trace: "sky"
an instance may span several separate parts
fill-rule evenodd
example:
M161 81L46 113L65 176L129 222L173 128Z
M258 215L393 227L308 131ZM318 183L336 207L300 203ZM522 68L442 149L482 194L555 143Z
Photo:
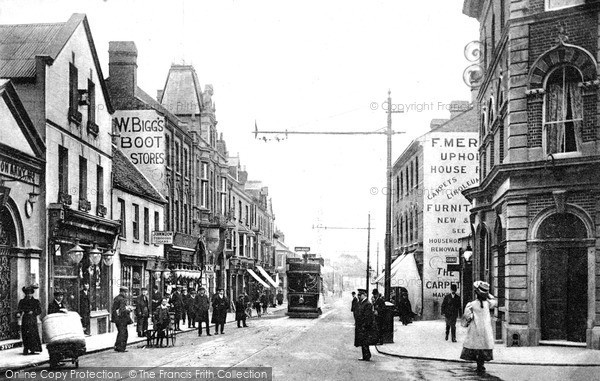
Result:
M448 105L451 100L471 100L470 90L463 80L463 72L470 64L464 54L465 45L478 38L478 23L462 14L463 0L284 1L204 0L0 0L0 24L64 22L74 13L86 13L104 73L108 77L108 41L135 41L138 51L138 85L151 95L163 88L170 65L183 63L194 65L202 86L213 84L219 131L226 141L231 156L239 156L251 179L263 181L272 197L277 227L282 230L289 247L305 246L327 258L334 258L345 252L366 259L368 214L371 214L371 254L376 255L378 245L383 267L385 228L386 135L361 136L293 135L259 135L271 140L254 139L255 122L259 130L296 131L377 131L386 127L387 116L382 106L390 90L393 106L406 111L392 116L392 128L400 133L393 137L393 161L397 158L412 140L428 131L431 118L449 118ZM321 229L316 226L359 229Z

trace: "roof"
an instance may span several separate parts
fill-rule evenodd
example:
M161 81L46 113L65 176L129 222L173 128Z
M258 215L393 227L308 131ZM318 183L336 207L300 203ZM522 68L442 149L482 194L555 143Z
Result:
M160 101L162 105L175 115L184 115L199 114L202 107L202 92L200 84L195 71L193 67L189 65L172 65L169 71L163 92Z
M122 151L113 146L113 186L134 195L160 203L166 203L166 201L156 189L137 168L125 155Z
M46 24L30 24L8 25L0 25L0 76L14 78L35 77L35 57L39 55L44 55L52 58L56 58L56 47L59 42L66 43L66 41L59 41L59 35L66 23L50 23Z
M0 78L36 78L36 56L46 56L50 58L50 65L60 53L79 25L83 23L96 70L109 113L113 110L110 100L93 40L87 17L83 14L74 13L67 22L57 23L0 25Z

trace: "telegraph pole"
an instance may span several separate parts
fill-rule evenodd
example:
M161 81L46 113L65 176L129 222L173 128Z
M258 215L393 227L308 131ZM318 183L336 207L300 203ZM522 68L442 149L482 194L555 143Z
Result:
M367 259L366 280L366 285L367 295L369 294L369 290L370 272L370 229L371 231L370 224L370 212L368 215L368 225L367 230L368 228L367 247Z

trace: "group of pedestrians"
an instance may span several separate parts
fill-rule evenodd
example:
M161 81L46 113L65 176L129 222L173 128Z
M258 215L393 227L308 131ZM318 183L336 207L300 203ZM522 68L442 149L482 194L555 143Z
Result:
M469 361L474 361L477 365L477 373L485 372L484 362L493 360L493 349L494 341L490 309L497 307L497 302L494 296L489 293L490 285L482 281L477 281L473 284L476 297L473 301L467 303L462 314L461 325L468 328L460 358ZM362 356L361 361L370 361L371 357L369 346L383 344L382 330L383 324L383 310L385 306L385 299L377 290L373 290L373 297L369 302L366 289L357 289L358 296L353 291L351 308L355 321L355 334L354 345L362 349ZM442 305L442 313L445 318L446 325L445 330L445 338L447 342L451 336L452 342L457 342L456 335L456 324L461 312L461 299L457 293L457 286L452 284L450 293L445 296ZM406 324L401 315L401 320L404 325Z

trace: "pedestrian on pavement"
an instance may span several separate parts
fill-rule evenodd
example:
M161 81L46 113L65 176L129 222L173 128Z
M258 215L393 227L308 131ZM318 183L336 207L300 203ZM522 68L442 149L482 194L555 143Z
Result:
M181 331L180 326L180 320L182 319L183 311L183 300L180 292L181 290L181 286L177 286L173 292L171 296L170 303L172 310L174 313L174 320L175 318L174 329L176 331Z
M355 320L356 322L356 318L357 310L356 308L359 301L358 297L356 296L356 292L352 291L352 298L351 311L353 314Z
M152 311L155 311L161 304L162 298L163 298L159 290L158 286L154 285L152 291L152 296L151 294L152 300Z
M188 328L196 328L195 306L196 290L192 289L191 289L190 293L190 297L187 300L185 306L188 322Z
M383 331L384 325L385 305L385 301L383 297L376 288L372 292L373 306L376 325L377 331L377 339L378 337L377 344L379 345L383 345Z
M183 287L181 296L182 298L182 323L185 325L187 317L187 308L188 302L191 298L189 294L187 287ZM188 320L188 329L190 325L189 322L189 318Z
M206 289L203 287L201 287L198 294L195 299L194 305L195 315L196 321L198 321L198 336L202 336L202 322L206 323L206 330L207 336L211 336L209 322L209 314L210 304L208 296L206 294Z
M22 288L25 297L18 302L17 318L22 318L21 325L21 330L23 350L23 355L34 354L38 354L35 352L42 352L41 342L38 329L37 318L41 313L41 305L39 301L33 297L34 291L37 286L30 285Z
M354 346L357 347L361 346L362 352L362 358L358 360L366 361L370 361L371 354L369 346L377 344L377 332L375 326L373 310L373 306L368 300L367 291L364 289L358 289L358 295L359 301L357 305Z
M268 304L268 298L265 292L263 291L260 297L260 301L262 308L262 312L263 314L267 314Z
M166 297L162 299L161 303L155 310L152 317L154 332L156 332L157 338L157 344L162 347L163 343L163 340L166 335L166 330L170 323L170 316L169 314L170 310L168 300Z
M241 322L243 325L243 327L247 327L246 320L247 316L246 315L246 305L244 295L239 295L238 300L235 304L235 308L237 327L241 329Z
M215 325L215 334L219 334L219 332L224 335L224 325L226 321L227 311L229 307L229 303L228 299L224 296L224 292L223 288L218 288L217 292L212 301L213 313L212 317L212 321Z
M260 298L258 298L254 301L253 305L257 312L257 317L260 318L261 316L262 307L261 305Z
M48 308L48 314L49 314L61 312L67 313L67 308L64 302L63 303L64 297L64 291L57 289L54 293L54 299Z
M456 342L456 322L461 310L461 298L456 294L457 288L457 284L451 284L451 293L447 294L444 298L441 309L442 309L442 315L444 315L446 323L445 338L446 342L448 340L449 334L451 331L452 342Z
M410 301L408 297L408 293L404 292L401 295L398 305L399 318L403 325L407 325L411 323L414 315Z
M122 352L126 352L126 349L128 337L127 325L133 323L130 315L131 307L127 305L127 300L126 296L128 291L128 287L120 286L120 292L114 299L112 309L111 320L116 326L118 331L114 348L115 351Z
M477 372L481 373L485 371L484 362L493 360L493 353L494 339L492 329L490 309L497 307L497 301L493 295L489 294L489 284L482 281L477 281L473 284L476 295L476 299L468 303L465 307L463 318L469 322L467 336L463 345L463 349L460 358L464 360L473 361L477 362Z
M148 292L146 287L141 288L141 293L136 299L135 313L137 322L136 325L137 337L145 337L148 329L148 319L150 314Z
M89 282L84 282L82 286L82 290L80 291L79 302L79 312L81 320L85 335L90 335L90 316L91 314L89 290L90 287Z
M280 307L283 303L284 296L281 290L279 290L277 294L277 303Z

